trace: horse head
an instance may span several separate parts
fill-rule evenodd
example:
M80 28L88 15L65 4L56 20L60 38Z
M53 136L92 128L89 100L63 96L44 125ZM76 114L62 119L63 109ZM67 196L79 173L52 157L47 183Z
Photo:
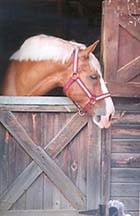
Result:
M68 77L66 82L64 86L64 90L65 94L75 102L79 109L81 114L83 114L87 112L92 116L93 122L101 128L107 128L110 126L112 117L113 117L115 111L113 103L109 93L102 76L100 63L97 59L92 53L96 47L99 41L97 41L85 49L83 49L77 48L74 52L71 61L72 68L70 68L71 72L69 72L70 77Z
M5 78L3 85L3 95L15 95L20 96L24 95L31 96L44 95L50 90L56 87L63 87L65 94L74 101L80 110L80 114L87 112L91 115L94 122L101 128L108 128L110 125L112 117L114 114L114 108L113 103L102 76L100 64L96 57L92 53L96 47L98 41L92 44L88 47L82 44L50 36L44 35L37 35L39 36L34 36L26 40L19 49L11 56L10 60L10 64L8 68L6 73Z

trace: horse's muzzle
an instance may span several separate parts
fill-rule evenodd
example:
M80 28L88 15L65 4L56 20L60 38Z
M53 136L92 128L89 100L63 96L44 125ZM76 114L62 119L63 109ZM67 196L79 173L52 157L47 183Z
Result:
M115 109L111 98L107 98L105 102L106 102L106 109L104 112L103 109L96 110L96 111L93 117L93 122L97 125L98 125L99 128L109 128L111 124L113 117L115 113Z
M111 125L112 119L114 115L114 112L112 113L108 116L100 116L98 115L93 117L93 121L98 127L102 129L103 128L109 128Z

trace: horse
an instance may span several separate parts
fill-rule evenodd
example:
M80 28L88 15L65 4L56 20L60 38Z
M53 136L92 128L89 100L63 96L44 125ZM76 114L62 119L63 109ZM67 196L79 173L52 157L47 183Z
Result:
M93 122L101 128L106 128L110 127L112 118L114 114L115 110L110 94L103 79L101 71L101 66L98 60L92 52L94 51L99 41L97 41L86 47L84 44L73 41L69 41L56 37L42 34L40 35L33 36L25 40L21 46L10 58L9 66L8 66L3 83L2 95L9 96L43 96L49 91L57 87L63 88L64 94L72 100L76 105L80 114L83 115L87 112L92 118Z

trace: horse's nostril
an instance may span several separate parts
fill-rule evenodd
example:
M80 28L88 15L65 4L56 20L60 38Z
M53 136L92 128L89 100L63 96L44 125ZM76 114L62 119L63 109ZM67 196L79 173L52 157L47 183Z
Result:
M113 120L112 119L112 114L110 114L109 117L109 121Z
M96 116L96 121L99 122L100 122L101 118L101 116L99 115Z

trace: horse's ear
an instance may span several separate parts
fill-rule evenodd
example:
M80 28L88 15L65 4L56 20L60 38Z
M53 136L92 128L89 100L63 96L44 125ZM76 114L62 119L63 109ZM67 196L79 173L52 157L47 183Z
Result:
M96 47L99 42L99 40L96 41L85 49L83 51L82 49L81 56L87 58L88 57L90 53L94 51Z

